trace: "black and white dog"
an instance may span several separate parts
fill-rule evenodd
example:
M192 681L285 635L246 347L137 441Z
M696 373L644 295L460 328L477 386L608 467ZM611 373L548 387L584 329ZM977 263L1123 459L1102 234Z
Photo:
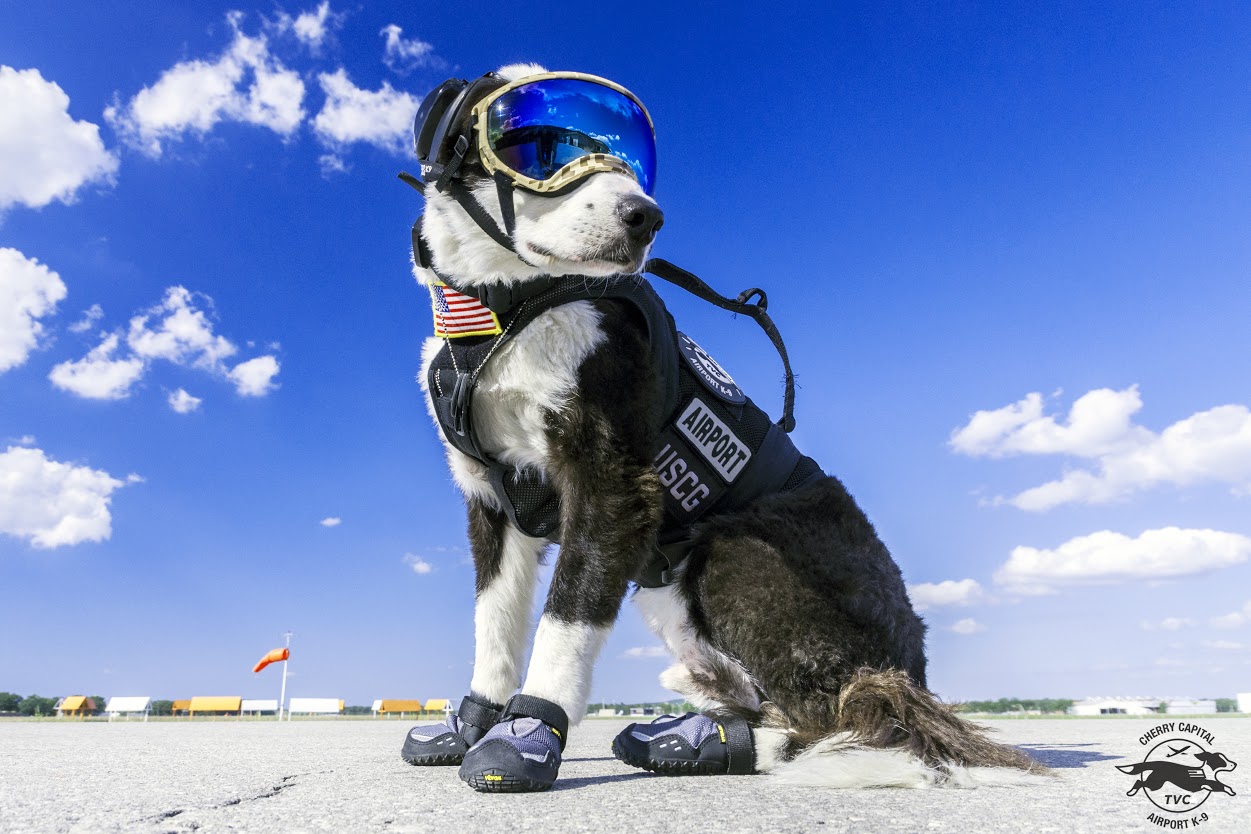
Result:
M673 585L637 590L634 603L677 660L660 680L712 714L747 719L755 771L788 773L795 782L843 786L1008 783L1043 770L1022 753L991 741L926 691L925 627L912 608L899 570L865 516L837 478L825 476L797 491L769 497L698 525L688 561ZM615 300L579 300L549 309L502 344L482 367L474 395L473 426L484 450L501 463L540 471L560 495L560 549L527 669L523 669L539 563L550 541L526 535L509 521L482 463L448 444L447 464L467 503L469 538L476 570L475 655L471 687L474 702L496 708L518 693L558 706L575 725L586 712L593 666L633 580L650 555L661 522L663 485L653 468L656 368L646 333L632 307ZM520 283L543 275L613 276L640 272L661 222L661 210L630 175L608 172L588 176L573 190L556 197L517 191L512 253L494 241L455 199L429 188L422 235L439 273L465 288ZM501 227L505 224L495 183L471 146L460 168L468 192ZM500 83L545 72L533 64L499 69ZM432 337L423 350L427 366L446 342ZM417 267L420 282L436 282L434 272Z

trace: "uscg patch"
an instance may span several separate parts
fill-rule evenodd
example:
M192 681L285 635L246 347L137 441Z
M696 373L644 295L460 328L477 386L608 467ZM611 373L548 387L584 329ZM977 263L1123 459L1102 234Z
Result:
M698 379L713 393L725 402L735 405L745 403L746 396L733 379L713 358L688 336L678 332L678 344L680 352Z

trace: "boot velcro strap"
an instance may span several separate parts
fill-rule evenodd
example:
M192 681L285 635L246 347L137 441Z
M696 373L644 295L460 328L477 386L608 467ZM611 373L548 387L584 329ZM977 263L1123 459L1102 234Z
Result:
M530 717L538 719L555 731L560 743L562 753L567 739L569 724L568 718L562 707L550 701L533 696L518 694L512 697L502 709L501 720L519 717Z
M750 727L745 719L737 716L732 716L718 720L724 730L727 750L727 773L733 775L749 775L755 773L754 741Z
M499 721L501 706L475 694L471 693L461 700L456 714L463 723L486 730L491 728Z

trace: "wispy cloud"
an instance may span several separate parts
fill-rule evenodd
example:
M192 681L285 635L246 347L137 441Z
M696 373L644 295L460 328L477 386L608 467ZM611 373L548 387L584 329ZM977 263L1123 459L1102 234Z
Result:
M416 38L407 39L402 37L403 28L393 23L383 28L379 33L385 40L383 61L388 68L400 75L405 75L417 68L426 67L442 67L446 63L434 55L434 45Z
M1027 595L1049 594L1064 588L1114 584L1146 580L1165 580L1205 573L1245 562L1251 554L1251 538L1237 534L1206 529L1182 529L1170 527L1145 531L1135 538L1108 530L1074 538L1051 550L1022 546L1014 548L1008 561L995 572L993 581L1007 592Z
M1220 629L1232 629L1241 627L1251 622L1251 601L1248 601L1238 610L1210 618L1208 622L1209 626Z
M339 526L342 522L341 518L337 517L325 517L318 523L324 527L331 528Z
M40 208L54 201L72 204L81 188L93 183L108 184L113 183L119 164L117 156L103 146L98 125L85 121L76 121L68 114L70 99L58 84L44 79L39 69L18 70L8 66L0 65L0 148L0 216L12 205Z
M963 636L967 636L986 631L986 626L972 618L964 618L954 623L949 630L955 633Z
M434 566L420 557L411 553L406 553L403 558L403 562L416 574L421 575L425 575L433 572Z
M322 47L330 36L332 31L341 27L346 17L345 13L335 13L330 10L329 2L322 2L315 8L301 13L294 17L285 12L280 12L271 27L275 32L291 34L314 54L319 54Z
M1017 403L991 411L978 411L967 424L951 433L950 448L964 455L996 458L1018 455L1061 455L1089 459L1096 465L1090 469L1072 469L1057 479L1023 491L1010 498L996 498L994 503L1007 503L1024 510L1043 511L1069 503L1099 504L1119 499L1138 491L1160 485L1187 486L1204 483L1225 483L1238 492L1251 490L1251 410L1240 404L1223 405L1191 415L1156 433L1132 422L1132 416L1143 407L1137 386L1119 391L1104 389L1092 390L1074 402L1065 421L1043 413L1043 396L1033 392Z
M1143 621L1139 624L1141 629L1147 631L1163 630L1164 631L1178 631L1182 629L1194 627L1198 625L1197 621L1189 618L1175 617L1168 617L1158 622L1147 621Z
M178 286L167 288L163 301L131 317L123 346L120 332L110 332L82 359L63 362L53 368L49 377L55 386L78 396L91 399L124 399L156 360L165 361L179 366L197 369L233 383L240 396L262 396L275 388L274 378L280 369L279 361L271 355L260 356L232 365L228 361L238 353L237 345L214 331L212 298ZM179 409L174 400L191 411L199 405L200 399L176 393L170 399L170 406Z
M648 646L644 647L634 647L626 649L620 656L621 658L639 659L668 658L670 655L667 649L661 646Z
M168 402L172 410L180 414L188 414L198 409L202 403L202 399L189 394L185 389L180 388L169 394Z
M982 586L973 579L947 580L937 583L928 583L908 584L907 590L914 608L919 612L935 607L954 606L966 607L983 601L985 596Z

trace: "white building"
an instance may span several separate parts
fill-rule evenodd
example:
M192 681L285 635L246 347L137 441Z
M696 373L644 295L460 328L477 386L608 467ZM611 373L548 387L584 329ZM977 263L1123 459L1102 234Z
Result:
M141 715L146 722L150 712L151 698L142 696L121 696L119 697L112 697L108 699L105 709L109 722L120 716Z
M341 714L344 710L344 703L342 699L326 698L293 698L289 700L288 714Z
M278 703L277 699L243 699L241 703L241 713L246 714L259 714L265 712L276 713L278 709Z
M1168 715L1200 715L1215 714L1218 710L1214 699L1170 698L1166 700Z
M1069 714L1081 716L1116 715L1158 715L1161 699L1157 698L1133 697L1103 697L1101 698L1089 698L1075 703L1068 710Z
M1237 708L1240 713L1251 713L1251 692L1247 693L1238 693L1236 697L1237 699Z

